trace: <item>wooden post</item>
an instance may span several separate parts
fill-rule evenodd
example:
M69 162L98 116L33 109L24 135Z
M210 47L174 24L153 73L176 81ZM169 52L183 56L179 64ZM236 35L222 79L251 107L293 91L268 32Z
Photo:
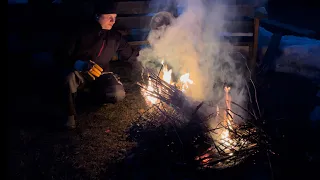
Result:
M259 30L260 21L259 18L254 18L254 22L253 37L253 43L251 51L251 58L249 60L248 65L251 71L251 75L253 80L255 79L256 60L257 60L258 42Z
M279 49L279 46L282 38L282 34L280 33L276 33L274 34L273 34L270 41L266 52L263 59L263 63L268 65L268 71L272 71L275 70L276 66L276 56Z

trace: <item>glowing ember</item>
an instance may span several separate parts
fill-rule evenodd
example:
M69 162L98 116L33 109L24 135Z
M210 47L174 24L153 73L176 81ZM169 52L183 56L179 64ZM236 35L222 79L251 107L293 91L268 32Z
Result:
M220 138L221 144L222 142L221 146L224 146L224 150L225 148L227 152L225 153L229 153L230 149L233 149L234 143L234 142L230 137L229 133L229 129L232 130L233 130L231 123L231 122L233 119L233 117L231 113L231 97L229 93L231 88L229 87L224 87L225 93L225 101L227 109L226 108L224 119L224 126L227 126L228 128L224 130L221 134Z
M231 147L233 143L234 142L230 139L229 135L229 131L227 130L226 130L222 132L221 136L221 140L224 144L225 145L229 147Z
M233 115L231 111L231 97L229 93L231 88L230 87L226 87L224 88L225 92L225 100L227 109L226 109L224 121L227 123L225 125L229 126L227 127L230 128L232 130L231 122L233 119Z
M213 145L209 148L201 155L195 158L203 167L208 168L206 167L221 169L234 166L242 162L250 155L254 154L257 150L257 141L258 137L256 129L252 126L237 124L234 123L234 114L231 109L231 104L230 87L224 87L225 93L225 97L226 111L221 111L221 106L216 106L216 115L214 121L219 120L218 124L210 134L213 141Z
M224 88L225 92L225 96L226 110L223 117L222 123L225 128L220 132L220 135L212 138L216 139L219 143L218 148L222 150L223 150L223 152L228 154L231 156L233 155L232 151L237 149L237 144L235 140L234 141L230 135L230 131L232 131L234 127L232 126L233 122L233 115L231 111L231 104L230 87L226 87ZM217 116L215 117L219 118L220 109L218 105L216 111Z

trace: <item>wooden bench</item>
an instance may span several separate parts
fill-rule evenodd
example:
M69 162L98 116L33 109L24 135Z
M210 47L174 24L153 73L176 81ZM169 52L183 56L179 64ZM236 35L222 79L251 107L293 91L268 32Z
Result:
M176 16L177 14L174 4L163 7L155 7L158 5L154 3L150 3L150 1L125 1L116 3L117 20L113 28L118 30L124 34L127 38L129 42L132 46L139 46L148 45L146 39L150 30L149 24L153 15L158 12L163 11L167 11L171 13Z
M122 33L128 41L133 48L140 49L146 46L149 44L147 40L148 35L150 31L150 27L149 26L152 16L156 13L160 11L166 11L170 12L176 16L176 10L174 4L170 5L167 4L165 7L161 7L154 3L150 3L150 1L122 1L116 3L117 18L116 22L112 28L115 29ZM119 56L115 55L111 64L111 68L115 73L119 74L122 79L131 79L131 72L128 64L121 62L117 61Z
M163 10L171 12L176 18L178 15L178 9L174 4L164 7L152 8L156 5L150 3L149 1L125 1L117 3L117 10L118 14L116 23L114 26L114 28L125 34L129 42L132 46L139 47L147 46L148 44L146 39L150 30L149 24L152 17L155 13ZM259 18L254 18L254 7L250 5L240 5L232 4L227 7L231 12L237 11L239 15L235 18L228 20L225 25L226 31L222 36L224 41L231 42L235 47L248 49L246 50L249 51L249 60L248 64L250 68L255 67L255 63L257 56L258 42L259 22Z

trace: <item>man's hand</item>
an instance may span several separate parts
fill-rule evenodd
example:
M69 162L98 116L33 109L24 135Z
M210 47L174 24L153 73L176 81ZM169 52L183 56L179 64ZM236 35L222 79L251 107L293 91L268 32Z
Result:
M103 70L99 65L94 62L90 60L91 61L85 61L79 60L75 63L74 67L77 71L84 72L89 75L87 76L91 78L89 79L95 80L95 78L100 77L100 76L103 71Z
M102 72L103 72L103 70L99 65L94 62L90 60L89 62L90 62L91 67L88 71L87 73L90 75L93 80L95 80L95 78L100 77Z

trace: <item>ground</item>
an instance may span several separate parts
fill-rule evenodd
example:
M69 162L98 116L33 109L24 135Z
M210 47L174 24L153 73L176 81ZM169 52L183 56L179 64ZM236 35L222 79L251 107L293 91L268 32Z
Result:
M277 154L270 157L271 166L265 155L256 157L234 168L221 171L208 170L202 171L195 168L194 163L186 164L175 162L177 155L168 153L168 146L177 141L176 135L163 138L162 132L146 133L142 139L148 139L147 143L142 144L132 138L132 126L137 123L137 118L147 107L138 87L127 79L122 77L127 93L126 99L118 104L108 104L101 107L85 106L86 103L79 107L78 128L73 131L61 131L55 127L61 118L61 110L57 101L59 95L54 75L50 69L33 67L33 72L26 65L17 67L17 74L8 77L9 85L9 98L8 151L9 179L132 179L205 179L209 178L224 179L234 179L235 174L240 179L273 179L278 179L298 177L304 178L313 176L316 161L319 160L319 151L315 138L319 136L319 124L312 124L308 117L315 105L319 105L319 98L314 97L320 88L310 80L296 75L285 73L277 73L265 74L257 78L258 98L263 116L266 121L265 128L272 139L272 146ZM12 55L10 64L27 57L20 55ZM184 148L173 151L178 155L188 150Z
M182 179L196 179L200 177L211 177L227 179L232 179L236 171L238 179L257 178L271 179L271 173L268 161L264 158L259 162L250 161L234 168L220 172L214 171L198 171L191 166L172 164L170 157L163 152L162 146L165 146L162 139L152 139L151 144L139 148L139 144L128 137L130 128L136 121L136 117L147 108L138 88L130 82L126 82L127 98L118 104L110 104L97 108L90 109L82 112L78 119L79 124L77 129L73 131L60 131L53 127L53 121L57 121L58 114L54 104L36 98L36 91L15 94L12 98L16 100L11 107L9 115L9 171L10 179L125 179L151 179L161 179L165 178ZM313 163L320 157L312 137L316 137L316 130L311 128L308 116L317 100L314 97L318 88L304 78L282 73L278 73L265 76L258 91L262 110L267 121L266 127L273 138L273 143L276 150L280 155L271 157L273 173L276 179L287 177L307 177L312 174ZM152 143L153 150L147 153L146 149L150 148ZM295 162L302 166L294 166ZM296 170L288 172L288 168ZM17 92L12 89L11 93Z

